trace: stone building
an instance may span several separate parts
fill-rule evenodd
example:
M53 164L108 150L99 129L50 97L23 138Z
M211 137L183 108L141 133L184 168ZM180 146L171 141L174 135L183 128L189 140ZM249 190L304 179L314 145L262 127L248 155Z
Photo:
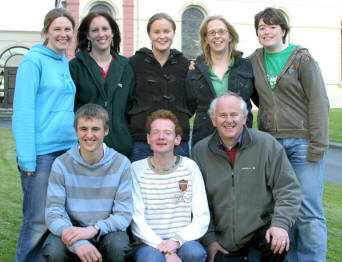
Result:
M240 37L239 49L247 56L253 52L259 45L255 34L253 17L256 13L268 6L280 8L288 19L291 29L288 40L293 43L307 47L320 66L326 84L331 106L342 108L342 36L341 32L342 16L342 2L338 0L271 0L267 1L257 0L111 0L38 0L33 1L11 0L3 7L0 22L0 107L11 107L13 96L16 69L23 55L32 45L42 42L40 32L45 13L56 5L62 5L71 10L77 22L89 12L98 9L105 9L113 15L118 23L122 34L122 42L121 49L123 55L130 56L138 49L144 46L150 47L150 42L146 32L146 27L149 17L158 12L166 12L175 20L177 27L173 47L182 51L189 59L193 59L200 53L198 39L198 29L205 16L219 14L225 16L235 27ZM68 57L72 58L75 45L68 50Z

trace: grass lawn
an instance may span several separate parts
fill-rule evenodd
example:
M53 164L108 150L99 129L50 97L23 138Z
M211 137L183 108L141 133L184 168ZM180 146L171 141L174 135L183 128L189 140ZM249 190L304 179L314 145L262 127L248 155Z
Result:
M4 128L0 128L0 179L1 177L0 189L0 262L13 261L16 243L21 223L22 213L21 209L22 195L19 173L16 168L14 145L11 129ZM327 262L338 262L342 261L342 250L340 246L342 242L342 186L329 183L325 183L325 190L323 202L328 224L328 247Z

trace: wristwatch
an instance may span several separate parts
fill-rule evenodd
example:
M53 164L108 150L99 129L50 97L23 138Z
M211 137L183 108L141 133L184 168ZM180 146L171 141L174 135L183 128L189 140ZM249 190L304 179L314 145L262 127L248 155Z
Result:
M97 224L94 224L93 226L97 231L97 233L95 237L97 237L100 233L101 229L100 228Z

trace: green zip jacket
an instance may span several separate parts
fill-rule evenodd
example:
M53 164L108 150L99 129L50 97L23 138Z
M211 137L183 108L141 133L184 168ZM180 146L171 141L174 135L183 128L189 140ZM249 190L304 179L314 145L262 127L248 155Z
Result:
M244 128L241 144L236 155L234 166L231 165L229 158L222 148L221 140L217 132L205 138L197 143L192 152L192 156L199 166L203 175L206 188L211 217L209 229L201 241L206 246L216 241L228 251L236 251L244 247L246 243L252 239L256 231L270 222L270 226L280 227L288 231L293 225L300 206L301 196L299 183L283 148L271 135L260 131Z
M84 104L91 103L99 104L105 108L109 115L109 133L105 138L104 142L110 147L127 156L130 155L132 148L132 140L127 117L128 110L130 110L133 98L133 89L135 85L135 80L134 73L126 58L115 53L111 53L115 58L112 60L108 74L105 80L103 79L100 68L94 60L88 55L88 51L84 50L77 53L75 58L70 61L70 72L76 86L75 111Z
M304 138L310 140L307 156L307 161L318 161L322 159L324 152L328 147L328 133L329 103L324 82L317 62L313 59L308 50L298 45L290 56L286 64L277 79L274 91L271 90L267 79L265 67L263 48L257 49L250 57L254 73L255 85L259 98L258 128L263 131L268 132L277 138Z

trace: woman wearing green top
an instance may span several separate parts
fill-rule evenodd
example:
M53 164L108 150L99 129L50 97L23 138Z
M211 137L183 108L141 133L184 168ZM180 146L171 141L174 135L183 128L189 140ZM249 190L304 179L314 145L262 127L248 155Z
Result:
M106 12L90 12L82 21L78 30L77 39L78 41L76 57L70 61L70 72L76 86L75 110L87 103L94 103L103 106L107 111L109 115L109 133L105 138L105 143L110 147L127 156L130 155L132 148L132 139L128 123L127 112L131 107L133 99L133 89L135 85L135 80L133 69L129 64L127 59L119 54L121 41L119 27L112 17Z
M253 95L253 101L257 103L256 93L254 89L253 73L250 61L242 57L242 53L236 50L239 37L233 26L225 19L221 16L210 16L203 21L200 30L200 41L203 54L196 59L194 70L189 70L186 81L187 102L192 113L196 113L193 129L192 142L192 146L201 139L209 135L215 130L207 112L211 101L216 97L222 94L227 89L240 95L247 102L248 111L247 126L252 127L253 118L251 112L252 105L250 99Z
M275 137L284 147L301 186L302 194L302 203L291 238L291 246L288 256L289 261L325 261L327 238L326 222L322 207L325 157L328 144L328 118L329 104L322 75L316 62L305 48L286 43L286 36L289 30L289 26L281 10L273 8L267 8L255 15L255 27L257 36L262 47L254 52L251 56L255 80L255 86L259 96L258 126L260 130L268 132ZM283 243L287 250L290 243Z

